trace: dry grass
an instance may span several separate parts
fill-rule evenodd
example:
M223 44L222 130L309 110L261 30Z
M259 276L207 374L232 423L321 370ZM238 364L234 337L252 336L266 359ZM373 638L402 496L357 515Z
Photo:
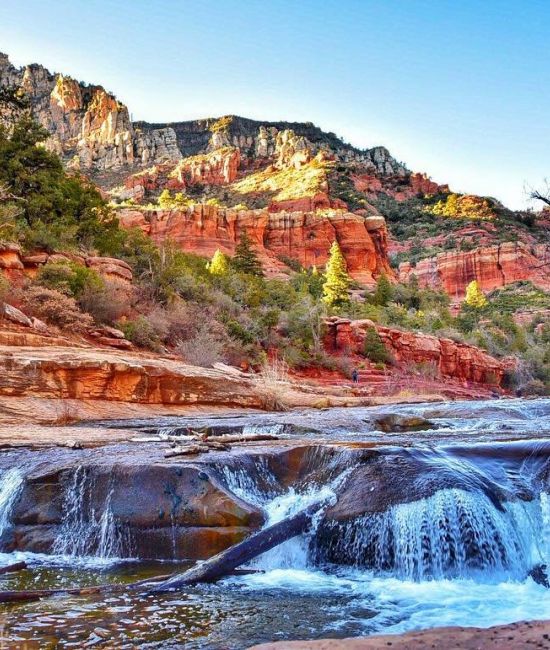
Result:
M64 426L80 422L82 418L80 417L78 409L76 405L61 398L59 405L57 403L54 409L55 415L51 422L51 425L56 426Z
M272 410L282 411L287 409L285 397L289 391L290 385L288 374L289 369L288 364L283 360L279 359L275 359L265 363L262 368L259 374L259 379L265 398L265 409Z

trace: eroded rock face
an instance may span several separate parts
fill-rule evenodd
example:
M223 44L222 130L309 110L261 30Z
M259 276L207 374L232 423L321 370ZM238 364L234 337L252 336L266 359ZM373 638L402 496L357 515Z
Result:
M6 348L0 352L0 395L7 397L71 398L81 400L103 400L147 404L197 405L204 404L262 408L265 402L261 393L249 379L232 377L221 371L186 365L169 359L151 358L115 351L104 352L94 348L61 348L49 347L38 350Z
M88 466L85 459L76 466L68 459L69 465L58 467L45 465L44 469L36 471L26 479L12 515L13 528L8 539L2 541L8 549L50 553L54 551L77 554L103 554L154 559L205 559L241 540L263 524L263 514L259 509L243 501L227 490L212 476L198 467L160 461L150 462L122 455L119 462L103 461L101 457Z
M325 338L325 346L330 352L346 350L362 354L366 333L371 328L375 328L384 344L397 362L427 364L432 364L441 375L462 380L499 386L501 382L507 365L474 346L429 335L399 330L381 326L367 319L353 321L334 317L327 320L327 334Z
M158 244L168 239L177 243L183 250L210 257L218 248L229 254L233 254L241 232L247 231L254 244L266 272L273 275L283 272L286 266L277 258L284 256L298 260L305 267L317 266L321 267L327 262L330 245L337 240L347 261L349 273L360 282L371 285L382 272L392 276L387 256L387 230L383 217L366 217L341 210L333 210L319 213L311 212L270 212L266 210L235 210L200 204L185 210L171 210L141 211L133 209L123 209L118 212L123 227L139 227Z
M477 280L482 290L487 291L521 280L529 280L542 289L550 290L550 246L542 244L529 245L521 242L507 242L494 246L486 246L465 252L459 251L441 253L435 257L421 260L413 268L409 262L399 265L399 281L408 281L414 273L421 286L439 287L445 290L449 295L458 299L464 297L467 285L473 280Z

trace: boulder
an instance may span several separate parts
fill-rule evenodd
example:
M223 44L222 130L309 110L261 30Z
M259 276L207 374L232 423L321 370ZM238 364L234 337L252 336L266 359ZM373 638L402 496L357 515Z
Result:
M27 327L32 327L33 323L31 319L25 315L22 311L6 303L2 303L0 306L0 313L3 318L13 323Z

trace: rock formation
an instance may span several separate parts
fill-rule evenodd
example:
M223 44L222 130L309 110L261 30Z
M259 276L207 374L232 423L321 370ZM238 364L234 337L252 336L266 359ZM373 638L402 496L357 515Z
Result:
M473 280L477 280L482 290L487 291L521 280L529 280L542 289L550 290L550 246L543 244L530 245L520 242L506 242L498 245L481 247L467 252L457 251L441 253L435 257L421 260L414 267L408 262L400 264L398 277L400 281L408 281L413 274L417 277L421 286L439 287L456 299L460 299L464 296L467 285Z
M139 227L157 243L169 240L176 242L181 249L210 258L218 247L225 253L233 254L242 231L248 231L267 274L279 274L286 268L280 257L296 259L306 268L315 265L322 267L327 260L330 247L333 241L338 241L348 264L348 270L355 279L366 284L372 284L377 276L383 273L392 275L387 258L387 232L384 219L378 216L366 217L341 210L331 210L323 213L307 212L281 212L272 213L266 210L240 210L219 208L213 205L197 204L185 210L147 210L125 209L118 211L121 224L126 227Z
M375 328L386 347L398 363L431 364L443 376L478 383L500 385L507 365L474 346L444 338L381 326L367 319L352 321L348 319L334 317L327 320L327 333L325 339L325 347L329 352L348 351L361 354L363 352L366 333L370 328Z

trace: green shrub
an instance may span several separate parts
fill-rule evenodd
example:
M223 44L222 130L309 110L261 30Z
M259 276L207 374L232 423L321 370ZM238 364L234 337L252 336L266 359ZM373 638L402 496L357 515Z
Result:
M140 316L134 320L130 320L120 325L120 326L126 337L129 340L138 346L155 351L161 351L161 343L158 335L155 329L144 316Z
M391 363L393 359L391 354L384 344L375 328L371 327L367 329L363 346L363 354L371 361L375 363L385 363L383 364Z

